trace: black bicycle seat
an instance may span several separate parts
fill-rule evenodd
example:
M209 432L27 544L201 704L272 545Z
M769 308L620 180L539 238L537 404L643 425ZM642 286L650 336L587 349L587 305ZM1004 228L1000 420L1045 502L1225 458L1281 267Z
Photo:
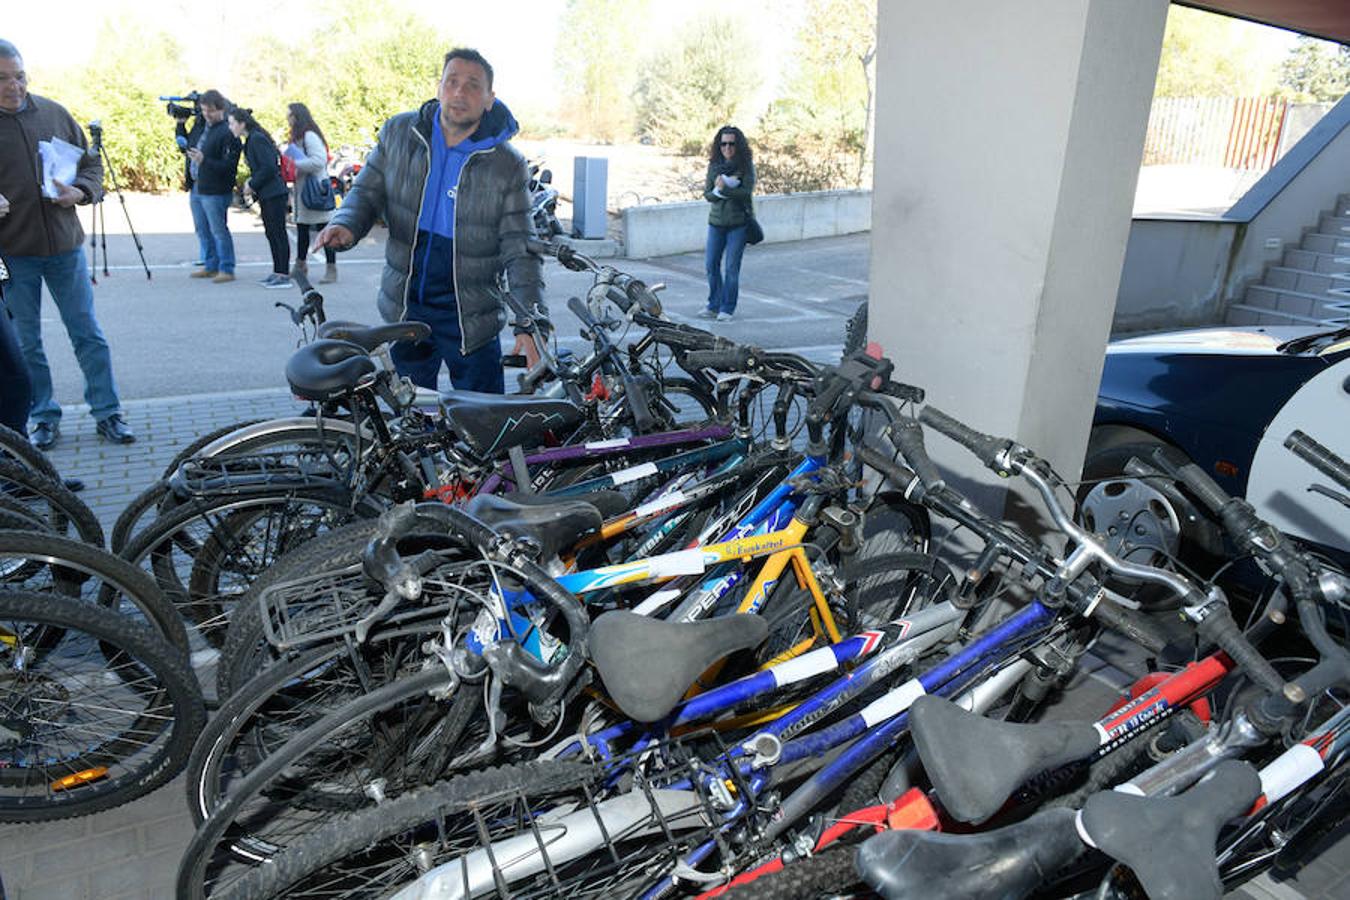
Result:
M530 538L541 547L543 559L548 559L574 544L582 537L599 529L602 523L602 516L593 504L581 499L552 499L548 502L534 502L524 503L494 495L479 494L465 506L465 511L499 533L517 538Z
M528 494L519 492L508 492L499 496L522 505L535 506L544 506L570 500L581 500L595 507L605 519L622 515L632 508L632 501L620 492L612 490L596 490L578 494L573 494L562 496L545 493Z
M544 435L551 431L564 436L585 418L584 410L568 400L543 399L463 391L452 391L442 394L442 401L451 426L473 451L481 456L488 456L512 446L534 447L539 445Z
M302 399L317 401L333 400L351 392L363 379L375 372L375 364L362 347L345 341L333 340L318 340L297 350L287 362L285 373L293 394Z
M1082 809L1082 831L1098 849L1132 869L1150 900L1198 900L1222 897L1223 891L1215 858L1215 843L1221 826L1246 812L1262 792L1260 776L1251 764L1235 760L1220 762L1211 775L1188 790L1174 797L1144 797L1112 791L1092 795Z
M1018 824L986 832L966 835L916 830L893 830L880 833L861 844L854 863L863 881L888 900L922 897L940 897L946 900L1022 897L1080 853L1084 846L1075 829L1076 811L1062 808L1046 810Z
M763 617L755 615L732 615L691 623L668 622L626 611L611 611L601 615L593 622L589 636L591 657L611 698L626 715L640 722L656 722L668 715L699 676L715 662L736 651L755 647L765 639L768 627Z
M960 822L979 823L996 813L1016 788L1037 773L1088 756L1099 748L1099 736L1091 724L1070 722L1035 724L1017 724L989 720L940 697L922 696L910 706L910 730L924 767L946 811Z
M367 326L356 322L341 320L330 320L318 326L317 337L348 341L355 344L370 352L387 343L419 342L430 338L431 328L425 323L417 321L406 321L373 326Z

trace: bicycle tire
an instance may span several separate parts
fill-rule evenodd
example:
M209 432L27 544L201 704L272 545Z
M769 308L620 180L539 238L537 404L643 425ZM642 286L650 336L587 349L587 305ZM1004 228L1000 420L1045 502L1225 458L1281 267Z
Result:
M87 505L61 483L21 464L6 460L0 460L0 489L6 489L12 499L20 500L46 522L54 533L66 535L71 527L80 540L99 547L104 547L104 534L97 518ZM42 507L47 508L44 514L37 511Z
M834 844L815 855L797 860L776 871L764 874L752 880L729 888L722 896L731 900L805 900L838 895L860 881L854 863L856 848L850 844Z
M26 436L4 425L0 425L0 458L9 459L22 464L42 475L60 482L60 475L45 453L33 446Z
M850 316L845 325L843 355L847 357L865 348L867 341L868 319L868 300L863 300Z
M208 871L227 873L229 857L261 864L343 812L351 814L373 803L357 781L348 782L342 796L330 795L331 803L316 803L312 784L304 774L296 775L298 763L308 754L323 755L325 764L330 762L334 741L348 731L374 737L365 724L406 701L419 700L452 684L450 674L442 667L391 682L334 710L295 735L281 747L258 762L200 826L185 852L180 873L189 872L189 881L198 891L204 886ZM452 709L443 715L447 730L459 727L459 734L449 734L448 740L459 741L473 718L472 712L484 710L476 690L462 684L450 702ZM308 806L295 809L293 802L300 791L287 793L287 782L303 785ZM294 818L279 822L265 818L280 806ZM323 769L328 781L340 781L349 773ZM221 887L220 883L213 884L213 896ZM378 807L385 810L389 800Z
M76 599L83 599L146 624L180 652L187 653L188 641L185 627L177 611L150 577L125 561L97 547L60 536L29 531L0 530L0 586L36 591L51 591ZM11 571L8 564L16 560L25 560L17 569ZM86 585L93 589L94 597L83 594ZM42 578L45 570L51 580Z
M0 593L0 621L11 639L0 642L0 652L13 652L23 639L14 626L24 622L41 629L60 629L61 645L32 656L21 670L6 664L0 688L5 694L0 708L17 711L21 702L32 702L19 692L34 689L42 678L43 723L26 722L25 743L31 743L51 721L54 699L65 706L62 723L48 730L80 745L65 755L51 748L39 748L0 768L6 775L0 786L0 820L12 822L50 821L115 808L150 792L174 777L184 766L194 737L206 720L200 692L180 655L149 630L109 610L64 597L20 591L4 591ZM79 714L108 715L112 709L133 720L130 726L114 725L115 735L98 747L89 743L97 723L73 724L70 718ZM100 695L96 702L82 707L77 698L97 688L121 689L118 699ZM144 699L145 711L126 709L127 694L138 694ZM53 789L54 781L71 776L87 779L71 788ZM42 793L37 797L11 796L40 780ZM57 682L58 664L71 666L70 687ZM84 669L75 671L81 649L85 655ZM2 751L8 758L18 747L12 743ZM119 648L116 657L107 657L108 646ZM164 740L151 743L142 733Z
M545 760L483 770L456 777L396 799L380 807L364 811L322 829L276 857L271 865L257 867L217 896L231 900L257 900L294 895L298 885L332 865L360 859L361 855L430 821L498 803L514 796L549 797L592 784L597 774L588 764L553 760ZM185 881L180 867L179 896L195 899L201 897L190 880ZM371 893L354 893L346 896L373 896L374 885L370 883L362 889ZM396 870L391 875L389 887L402 880ZM415 867L404 869L410 877L418 874ZM477 842L476 833L465 845ZM318 896L345 896L337 892Z
M53 533L50 524L33 510L22 503L0 493L0 523L0 527L10 530L28 530L45 533Z
M352 511L349 495L339 491L321 488L304 491L290 491L210 498L176 506L143 531L122 550L121 557L139 568L147 568L168 598L211 646L219 646L233 599L281 552L311 536L312 528L339 525L358 514ZM219 518L247 508L261 515L271 509L285 514L290 507L309 503L318 511L311 524L298 531L276 535L283 540L275 545L269 540L260 553L249 554L237 530L220 531ZM236 590L228 594L193 595L193 587L208 583L220 586L220 567L213 573L193 573L194 555L187 547L201 545L187 530L195 522L198 529L203 526L240 551L240 564L231 572ZM185 569L189 574L186 583L180 573ZM270 527L264 531L264 537L270 537Z

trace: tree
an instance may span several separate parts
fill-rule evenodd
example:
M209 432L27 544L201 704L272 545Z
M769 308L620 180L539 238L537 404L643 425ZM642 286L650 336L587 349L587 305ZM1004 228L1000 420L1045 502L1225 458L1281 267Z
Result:
M639 30L647 15L648 0L568 0L557 37L555 66L565 99L566 112L577 130L596 138L610 142L631 134L633 116L631 96L636 78L632 61L637 54Z
M1333 102L1340 100L1350 89L1350 47L1331 43L1301 35L1296 45L1281 64L1280 73L1281 92L1298 101Z
M769 118L787 116L799 126L815 130L814 144L852 148L857 157L855 184L862 183L870 151L875 86L876 0L807 0L804 19L795 39L796 65L783 97L770 111ZM770 122L769 131L778 123Z
M1259 47L1258 26L1232 18L1174 5L1169 10L1155 88L1155 97L1238 96L1256 96L1268 94L1275 86L1276 74Z
M634 93L638 133L660 144L693 154L703 151L715 128L733 121L738 110L758 85L759 77L753 61L758 57L747 46L755 34L745 23L725 16L699 18L682 29L671 46L658 52L641 63Z

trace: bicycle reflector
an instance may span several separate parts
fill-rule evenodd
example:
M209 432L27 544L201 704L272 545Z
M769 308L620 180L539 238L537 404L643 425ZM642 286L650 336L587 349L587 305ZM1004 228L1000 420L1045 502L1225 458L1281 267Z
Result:
M84 770L65 777L51 783L50 787L53 792L65 791L88 784L103 778L107 775L109 770L105 765Z

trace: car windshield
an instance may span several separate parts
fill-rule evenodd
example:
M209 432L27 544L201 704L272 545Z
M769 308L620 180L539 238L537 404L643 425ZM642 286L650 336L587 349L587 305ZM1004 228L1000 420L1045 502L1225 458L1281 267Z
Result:
M1291 354L1296 354L1327 346L1338 341L1350 338L1350 326L1339 329L1307 335L1284 342L1276 348L1277 352Z

